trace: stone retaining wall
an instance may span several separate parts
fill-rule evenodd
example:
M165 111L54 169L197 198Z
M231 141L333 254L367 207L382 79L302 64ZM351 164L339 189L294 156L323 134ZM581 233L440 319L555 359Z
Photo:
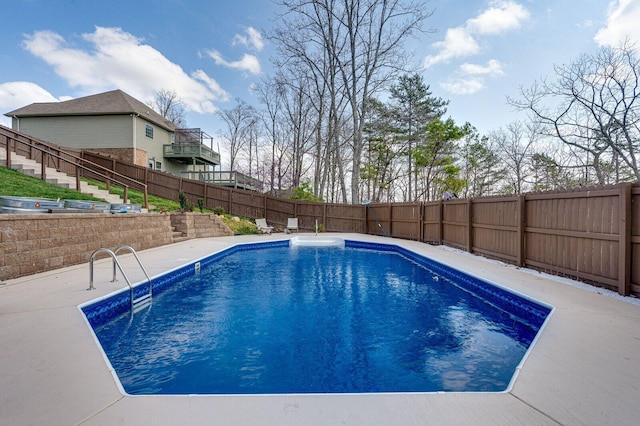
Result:
M180 217L202 216L196 219L185 220L184 229L177 233L172 222L171 214L125 214L91 213L85 214L66 213L62 214L44 214L26 215L0 214L0 281L11 279L73 265L88 262L92 253L99 248L114 248L125 243L138 251L173 243L179 239L228 235L231 231L223 225L219 227L221 220L196 213L177 213Z

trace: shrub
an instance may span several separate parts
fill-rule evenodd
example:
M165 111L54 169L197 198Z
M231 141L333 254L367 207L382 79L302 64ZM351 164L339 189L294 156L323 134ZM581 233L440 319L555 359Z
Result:
M192 211L192 207L183 191L179 191L179 198L180 210L184 212L187 211Z

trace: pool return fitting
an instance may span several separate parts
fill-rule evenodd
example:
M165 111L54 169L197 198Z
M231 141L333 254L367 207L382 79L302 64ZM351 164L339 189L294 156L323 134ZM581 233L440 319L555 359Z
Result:
M121 272L128 285L130 293L131 309L133 314L151 303L152 297L152 282L147 272L137 254L133 248L127 245L120 245L113 251L107 248L100 248L94 251L90 258L90 284L88 290L95 290L94 281L94 258L99 253L107 253L113 258L113 277L111 282L117 282L117 271L116 266ZM134 290L130 281L117 257L118 253L124 250L131 252L134 256L145 275L149 284L149 288L148 293L134 300Z

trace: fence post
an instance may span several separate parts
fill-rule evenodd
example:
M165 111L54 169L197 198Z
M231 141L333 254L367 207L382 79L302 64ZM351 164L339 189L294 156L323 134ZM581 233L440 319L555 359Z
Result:
M203 205L206 207L208 204L208 184L205 182L203 182Z
M419 220L418 224L419 228L418 233L418 237L420 242L424 242L424 224L425 204L423 201L420 205Z
M327 203L324 203L323 212L323 219L322 223L325 232L328 231L328 227L326 222L327 216Z
M364 212L364 234L368 234L369 233L368 226L368 210L369 210L367 206L363 206Z
M42 151L41 164L41 179L42 181L46 181L46 171L47 153L44 151Z
M263 216L266 220L267 218L267 195L265 192L263 199L263 213L262 218Z
M393 237L393 216L392 218L393 211L393 207L392 203L389 202L388 207L388 218L389 216L388 227L389 231L388 233L390 237Z
M437 237L438 245L442 245L443 243L443 231L444 205L443 200L439 200L438 209L438 235Z
M7 168L11 168L11 160L12 152L10 146L12 139L8 137L6 137L6 166ZM14 145L15 147L15 142Z
M472 253L473 243L473 228L472 205L472 200L470 197L467 201L467 252Z
M81 192L81 187L80 172L80 168L76 166L75 169L75 178L76 190L79 192Z
M517 249L517 266L521 267L525 265L526 258L525 247L525 238L526 220L525 197L524 195L519 195L517 201L517 219L517 233L516 237Z
M632 226L632 214L631 197L633 184L629 183L620 184L620 191L619 200L620 204L619 225L619 236L618 243L619 247L618 272L618 294L625 296L630 295L631 277L631 248Z

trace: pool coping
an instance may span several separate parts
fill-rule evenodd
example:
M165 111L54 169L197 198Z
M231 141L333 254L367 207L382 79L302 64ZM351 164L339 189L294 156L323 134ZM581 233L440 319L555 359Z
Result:
M640 368L640 306L594 292L561 284L541 274L526 273L511 266L417 242L356 234L326 234L348 239L397 245L556 308L522 365L510 391L495 393L334 394L201 396L126 396L120 392L77 305L126 287L125 282L111 283L111 259L102 259L95 262L95 291L87 292L88 265L80 265L8 281L0 287L0 362L0 417L11 424L212 424L425 424L634 424L640 414ZM255 236L197 239L139 252L140 257L151 276L235 244L289 239L292 235L275 234ZM142 273L136 273L135 260L123 255L121 262L133 282L142 281Z

